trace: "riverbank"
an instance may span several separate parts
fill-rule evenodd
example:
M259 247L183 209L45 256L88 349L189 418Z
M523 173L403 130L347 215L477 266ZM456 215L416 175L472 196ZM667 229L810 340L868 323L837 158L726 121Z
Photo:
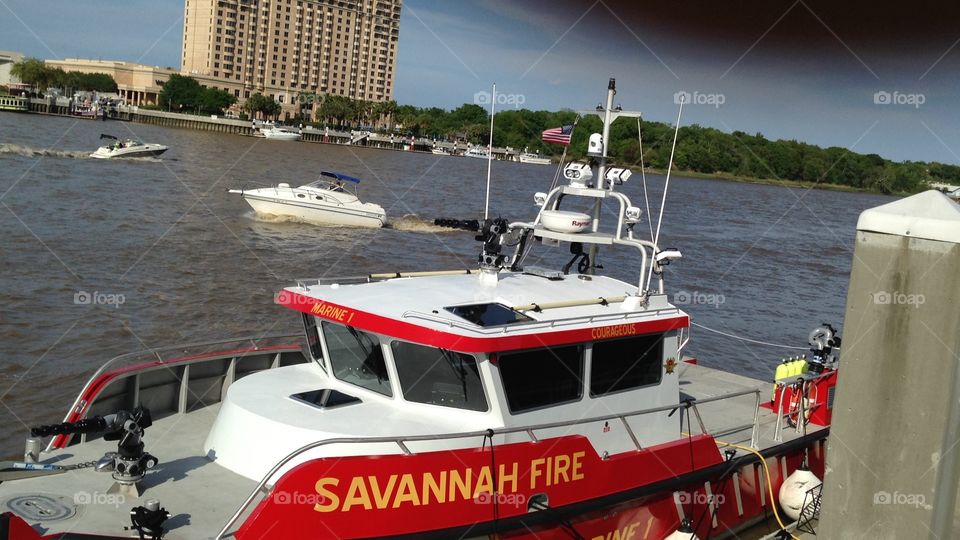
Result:
M776 186L803 189L813 189L851 193L864 193L897 196L906 196L912 193L906 192L883 193L882 191L843 185L818 182L809 182L770 178L763 178L740 176L725 172L705 173L694 171L675 170L671 172L671 176L752 184ZM647 168L647 172L660 175L665 175L667 170Z
M122 106L111 112L109 119L142 123L185 129L224 132L250 136L256 134L251 121L233 119L214 116L202 116L140 108L133 106ZM439 143L425 138L401 137L365 132L348 132L326 129L319 129L307 126L302 131L301 142L346 145L389 150L399 150L424 153L430 153L436 145L449 151L453 149L453 157L462 157L457 154L458 147L449 143ZM908 192L881 193L881 191L838 184L742 176L724 172L706 173L688 170L673 170L673 175L682 177L804 189L813 189L853 193L869 193L900 196L907 196ZM29 103L29 110L15 109L25 113L83 118L69 113L69 106L56 100L17 98ZM493 153L496 160L516 161L517 151L511 148L495 148ZM666 169L647 168L647 172L665 176ZM460 145L464 151L468 146Z

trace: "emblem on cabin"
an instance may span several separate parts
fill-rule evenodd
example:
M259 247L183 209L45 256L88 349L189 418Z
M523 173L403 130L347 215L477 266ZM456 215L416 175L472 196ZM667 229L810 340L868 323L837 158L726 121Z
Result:
M675 369L677 365L677 361L671 357L664 363L664 367L667 374L673 374Z

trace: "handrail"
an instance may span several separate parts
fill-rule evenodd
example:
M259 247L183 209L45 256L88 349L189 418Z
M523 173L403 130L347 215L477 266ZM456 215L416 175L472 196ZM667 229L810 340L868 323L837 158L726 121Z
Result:
M173 351L184 351L185 355L187 350L231 343L253 342L258 349L257 342L267 340L293 338L301 338L301 334L273 334L259 337L250 336L230 339L191 343L180 345L144 349L144 350L121 354L110 359L101 365L90 377L75 399L64 418L64 422L69 421L71 413L77 409L83 397L93 384L97 380L112 367L120 361L152 354L159 363L166 363L161 353ZM45 450L50 452L52 443L57 439L52 439Z
M407 310L401 314L401 318L416 318L465 330L483 335L502 334L513 332L526 331L543 327L556 327L560 325L569 325L589 323L601 323L606 321L621 320L642 319L659 316L667 313L674 314L679 314L679 308L671 307L640 312L622 311L592 315L586 315L572 318L551 320L547 319L535 319L528 321L520 321L504 325L485 327L480 327L431 314L421 312L414 310Z
M734 429L729 427L727 432L732 432L739 431L747 427L751 427L751 447L756 449L759 445L759 416L761 400L761 390L758 388L755 389L745 390L702 399L695 399L693 398L682 401L692 410L698 421L701 432L707 435L714 436L706 427L701 416L697 405L710 403L723 400L754 394L756 399L753 422L742 426L738 426Z
M534 431L612 420L620 420L638 451L643 449L627 420L631 417L660 412L674 411L684 406L684 403L691 402L695 404L696 399L690 399L682 403L617 414L617 413L595 417L525 426L455 433L410 436L406 437L366 437L338 438L316 441L303 446L291 452L270 469L257 486L231 517L216 536L214 540L222 540L227 532L248 508L258 494L262 493L270 479L284 466L296 457L310 450L335 444L382 444L389 443L396 444L405 455L411 454L405 443L428 441L460 439L476 437L488 437L519 433L525 433L533 444L540 442ZM728 396L718 396L707 400L714 401ZM728 397L743 395L741 391Z

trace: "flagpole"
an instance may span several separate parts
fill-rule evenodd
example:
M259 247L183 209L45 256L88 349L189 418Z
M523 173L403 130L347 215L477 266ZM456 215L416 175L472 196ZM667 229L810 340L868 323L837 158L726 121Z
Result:
M492 154L492 148L495 110L496 96L496 85L494 82L492 90L490 121L490 129L488 149L488 161L486 183L486 194L485 203L484 220L488 219L489 215L490 190L491 180Z

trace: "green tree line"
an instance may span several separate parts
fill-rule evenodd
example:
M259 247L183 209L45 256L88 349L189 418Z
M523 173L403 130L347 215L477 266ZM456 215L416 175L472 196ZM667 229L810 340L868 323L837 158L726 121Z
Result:
M680 127L674 159L674 170L712 175L808 182L850 187L884 193L908 193L928 189L930 181L960 185L960 166L931 162L895 162L874 154L862 154L838 147L825 148L793 140L769 140L760 133L750 134L739 131L727 133L714 128L692 125ZM461 139L485 145L489 136L489 114L479 105L466 104L450 111L402 105L397 108L394 120L412 134L439 139ZM563 146L544 144L541 139L543 130L575 123L578 114L569 110L552 112L521 109L498 112L495 119L494 145L537 151L547 155L558 155L564 151ZM675 127L665 123L645 121L641 125L643 166L665 171L669 162ZM608 153L619 165L639 167L641 163L641 151L636 120L621 119L612 125ZM589 135L602 130L600 119L591 115L578 120L567 155L572 159L584 159Z
M46 65L43 60L32 58L27 58L11 66L11 75L17 78L22 82L42 92L49 88L59 88L65 91L76 90L104 92L117 92L117 85L112 76L104 73L93 73L65 72L61 67L54 68Z
M192 77L173 74L164 84L158 97L158 109L176 112L195 112L201 114L221 114L236 102L237 98L228 92L220 89L205 87Z

